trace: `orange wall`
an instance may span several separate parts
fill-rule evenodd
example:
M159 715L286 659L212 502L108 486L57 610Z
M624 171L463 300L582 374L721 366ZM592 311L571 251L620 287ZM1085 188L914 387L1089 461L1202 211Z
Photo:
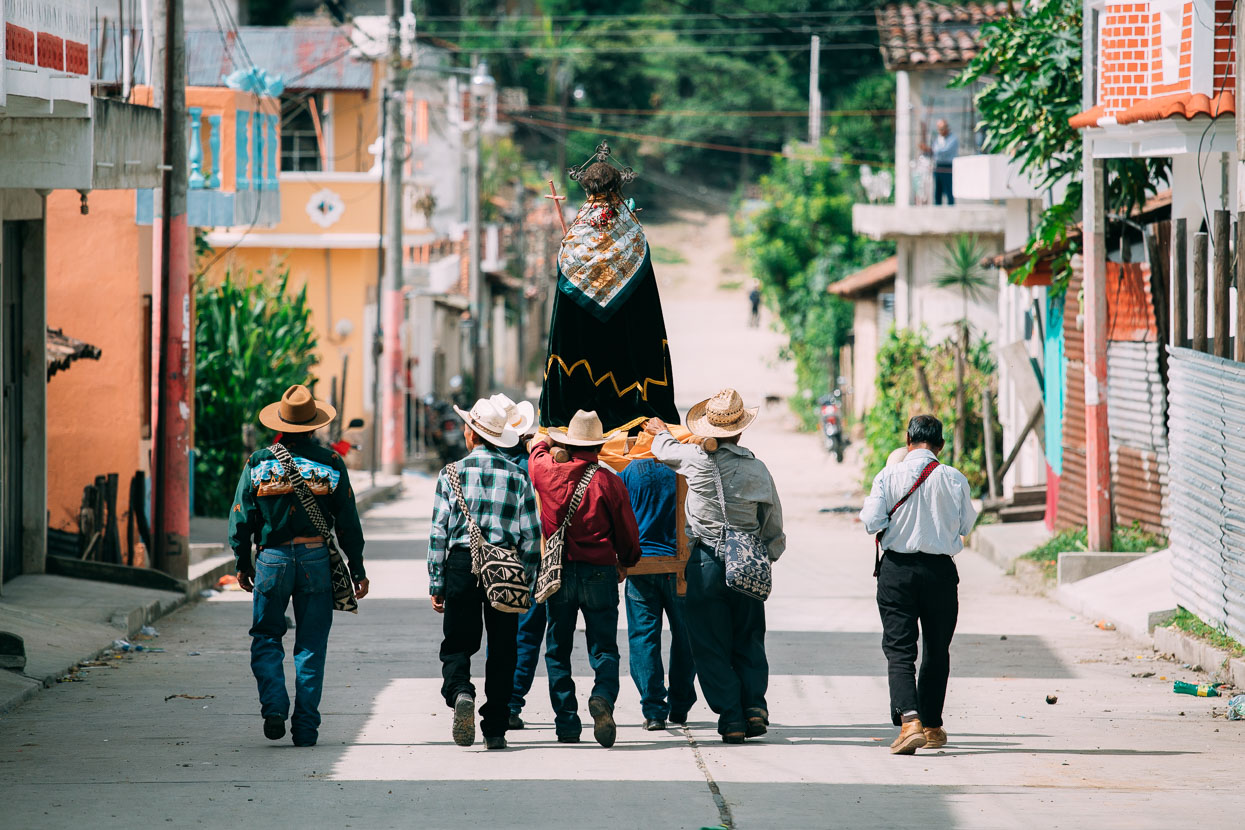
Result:
M47 393L48 489L49 527L76 532L83 489L98 475L119 474L117 513L123 551L129 510L128 492L131 478L142 464L141 407L146 391L142 385L143 334L141 273L147 267L141 260L150 258L150 232L134 224L134 191L96 191L89 194L89 215L81 215L77 191L55 191L47 198L47 325L100 348L101 359L77 361L49 381Z

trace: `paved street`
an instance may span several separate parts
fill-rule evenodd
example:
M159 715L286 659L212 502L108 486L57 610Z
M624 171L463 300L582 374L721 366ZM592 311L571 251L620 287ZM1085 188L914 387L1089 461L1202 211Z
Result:
M450 739L450 713L439 697L439 618L428 606L424 560L432 482L410 475L403 499L372 509L365 518L372 592L357 618L335 615L320 743L312 750L264 740L247 659L249 595L226 592L158 622L163 653L130 655L116 667L87 670L85 682L59 684L0 721L0 775L6 827L258 827L263 820L296 827L701 828L957 827L1239 827L1245 799L1240 783L1242 726L1210 715L1219 701L1173 696L1170 680L1193 675L1152 659L1115 633L1101 631L1044 598L1029 596L974 553L959 556L961 609L947 710L947 749L892 758L885 675L873 589L871 540L841 507L859 505L857 467L834 464L813 436L793 432L785 405L768 407L744 441L770 464L783 497L790 541L767 606L772 725L766 738L740 746L721 745L703 700L693 710L689 729L646 734L634 686L624 675L617 711L620 727L616 747L556 745L543 679L539 677L525 715L533 728L513 734L507 752L457 748ZM654 245L694 236L711 253L692 264L660 268L681 406L733 383L750 400L793 393L790 371L774 361L779 335L745 328L747 282L726 292L716 286L744 279L731 271L724 217L699 230L670 224L652 229ZM574 657L581 676L588 670L581 639Z

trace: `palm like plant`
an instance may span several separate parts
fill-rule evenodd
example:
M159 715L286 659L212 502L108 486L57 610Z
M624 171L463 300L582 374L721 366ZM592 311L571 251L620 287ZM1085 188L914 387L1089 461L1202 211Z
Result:
M956 394L956 420L953 433L953 463L959 463L964 447L965 399L964 379L966 358L969 346L969 330L968 307L970 299L979 300L991 283L989 275L981 263L985 253L975 236L959 235L947 243L943 271L934 277L934 284L939 288L957 290L961 293L963 305L963 316L956 324L959 329L955 368Z

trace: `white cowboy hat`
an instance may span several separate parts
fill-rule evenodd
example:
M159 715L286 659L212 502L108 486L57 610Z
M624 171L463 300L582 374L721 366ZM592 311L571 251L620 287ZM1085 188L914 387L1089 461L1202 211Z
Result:
M609 438L604 434L600 419L595 411L578 410L572 418L568 427L550 427L549 432L550 437L560 444L575 446L598 446L604 444Z
M505 448L514 447L519 441L519 434L508 425L505 411L490 400L481 398L475 403L468 413L455 405L454 410L481 438L498 447Z
M686 420L687 428L696 435L706 437L731 437L742 433L757 417L759 407L745 408L741 397L734 389L726 388L707 400L699 402L689 409Z
M535 409L530 401L521 401L517 403L504 394L498 393L489 398L491 402L505 412L508 424L520 436L530 433L535 422Z

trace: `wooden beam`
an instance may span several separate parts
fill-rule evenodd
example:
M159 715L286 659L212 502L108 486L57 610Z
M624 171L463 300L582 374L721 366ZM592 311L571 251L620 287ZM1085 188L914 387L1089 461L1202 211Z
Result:
M1171 334L1170 345L1183 348L1188 337L1188 299L1187 222L1186 218L1178 218L1173 222L1171 285Z
M1216 210L1214 216L1214 289L1213 293L1214 313L1214 355L1227 359L1230 355L1230 283L1232 264L1230 249L1231 223L1231 213L1226 210Z
M1196 351L1206 353L1208 348L1208 236L1205 232L1198 232L1194 237L1194 272L1192 281L1193 321L1192 348Z

